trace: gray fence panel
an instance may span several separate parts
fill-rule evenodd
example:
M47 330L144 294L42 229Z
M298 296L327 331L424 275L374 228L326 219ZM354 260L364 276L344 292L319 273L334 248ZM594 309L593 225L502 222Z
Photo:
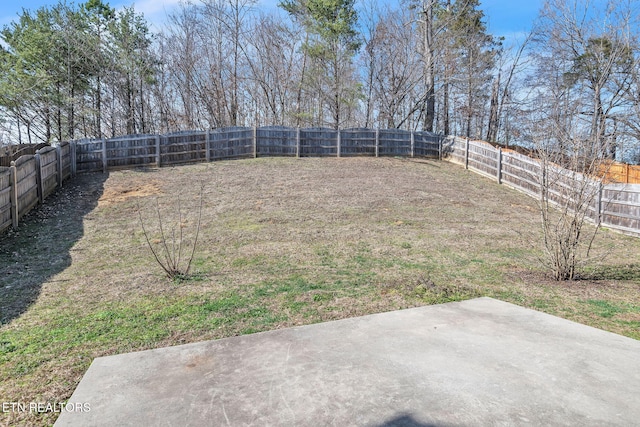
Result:
M414 156L430 158L440 158L441 142L442 138L440 135L428 132L414 132Z
M165 165L182 164L206 161L206 149L207 133L200 131L185 131L174 133L161 136L160 141L160 151L161 165Z
M468 147L469 151L468 156L468 168L490 177L497 177L499 172L498 163L499 150L496 148L488 144L476 141L470 141Z
M324 157L325 156L337 156L338 152L337 144L338 140L338 131L334 129L324 128L307 128L300 130L300 156Z
M106 140L106 152L107 168L120 168L132 166L143 166L155 164L157 159L156 154L156 135L128 135L125 136Z
M256 142L257 152L257 156L296 156L297 152L297 129L277 126L271 127L261 127L256 130L257 144Z
M67 141L66 141L59 144L60 150L60 158L61 166L60 164L61 172L61 180L64 181L72 176L72 149L71 144Z
M56 190L58 182L58 159L57 150L53 147L47 147L39 150L37 153L40 159L40 175L42 194L43 199Z
M103 148L104 140L80 140L76 142L76 168L77 172L84 172L101 171L103 168Z
M379 156L411 156L411 131L396 129L379 130L379 146L378 150Z
M227 128L217 129L209 133L210 147L210 156L211 160L233 159L250 157L254 157L254 129L246 127L231 127Z
M12 189L10 180L11 180L10 176L11 170L9 167L0 167L0 233L12 225L11 210L11 191Z
M341 130L340 143L341 143L340 156L375 156L376 152L376 130L360 128L359 128Z
M512 152L503 152L502 169L502 182L508 185L518 189L534 197L539 197L540 193L540 181L541 169L538 161L518 153Z
M603 225L627 233L640 236L640 184L608 184L604 186L602 196L602 215L601 217Z
M16 162L15 160L15 165L17 172L17 183L18 215L18 219L22 218L27 213L38 203L37 172L36 161L34 155L21 156Z

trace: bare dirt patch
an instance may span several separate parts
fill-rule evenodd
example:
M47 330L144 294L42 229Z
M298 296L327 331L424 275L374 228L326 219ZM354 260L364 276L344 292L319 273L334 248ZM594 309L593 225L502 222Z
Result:
M141 198L161 194L160 187L157 182L149 182L140 184L136 183L122 184L118 186L106 188L102 195L98 201L98 207L102 207L124 202L132 198Z

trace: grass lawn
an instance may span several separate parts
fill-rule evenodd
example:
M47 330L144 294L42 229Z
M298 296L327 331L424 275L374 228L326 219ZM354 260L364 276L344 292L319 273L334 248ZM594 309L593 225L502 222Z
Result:
M541 229L534 199L447 162L375 158L272 158L219 162L171 168L120 171L78 176L27 217L19 228L0 237L0 401L58 403L68 399L94 357L243 334L487 295L640 340L640 239L602 230L595 242L595 255L603 255L576 282L560 283L551 280L539 265ZM140 206L153 246L162 245L154 220L156 199L168 227L168 216L176 214L178 199L185 214L181 222L186 240L192 237L201 183L205 185L200 236L192 268L194 274L188 280L172 281L166 278L147 247L138 216ZM56 413L41 414L0 412L0 424L48 425L55 421Z

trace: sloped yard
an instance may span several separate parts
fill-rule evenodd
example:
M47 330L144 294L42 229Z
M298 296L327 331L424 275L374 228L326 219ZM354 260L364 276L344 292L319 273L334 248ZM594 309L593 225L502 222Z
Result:
M595 241L595 253L603 255L579 282L559 283L549 279L538 264L540 234L535 200L446 162L374 158L304 159L271 158L220 162L177 167L81 175L50 198L42 208L32 213L19 229L0 237L0 395L5 402L61 402L67 400L94 357L98 356L211 339L480 296L489 296L628 336L640 340L640 240L604 230ZM153 245L161 245L155 222L156 199L165 218L176 213L178 200L185 214L182 224L185 239L193 235L201 185L204 189L201 227L190 279L169 281L150 253L141 228L138 207L142 211ZM11 411L1 413L0 423L50 424L58 414Z

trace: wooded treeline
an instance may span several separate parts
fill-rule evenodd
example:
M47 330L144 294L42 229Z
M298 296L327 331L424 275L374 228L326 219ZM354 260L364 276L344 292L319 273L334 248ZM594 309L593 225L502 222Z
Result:
M184 3L170 14L163 29L153 34L146 19L130 7L117 11L102 0L89 0L78 5L63 2L33 11L23 10L18 19L3 29L0 57L0 105L4 140L27 142L112 137L125 134L174 132L178 130L219 128L229 126L358 127L424 130L506 143L540 142L565 152L586 154L584 144L593 152L620 156L621 149L637 149L640 138L640 50L633 2L610 1L600 7L584 0L547 0L533 32L512 46L489 34L479 0L409 0L391 4L371 0L281 0L277 10L265 11L252 0L203 0Z

